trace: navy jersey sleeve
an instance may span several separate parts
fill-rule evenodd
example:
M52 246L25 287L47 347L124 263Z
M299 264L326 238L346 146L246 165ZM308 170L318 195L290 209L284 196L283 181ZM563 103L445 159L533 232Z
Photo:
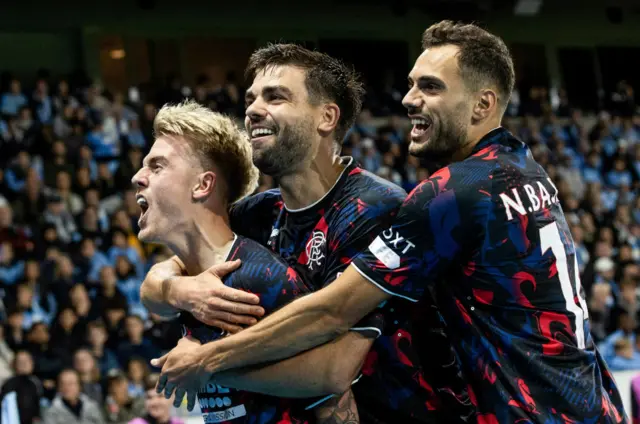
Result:
M448 267L459 261L466 243L482 231L474 224L476 215L479 223L485 215L482 211L491 205L491 197L488 192L485 198L470 199L471 190L465 182L463 172L455 172L448 167L442 169L416 187L405 200L392 225L379 233L367 249L356 258L353 263L355 267L363 276L386 292L415 302L419 301L428 285L442 278Z
M389 226L406 196L406 192L400 188L385 181L379 181L376 176L372 176L365 181L375 184L363 185L357 196L341 209L337 222L332 226L328 242L331 253L328 258L323 278L323 286L330 284L341 274L357 255L367 247L378 233ZM380 310L375 310L351 329L369 337L377 337L382 333L384 324L383 315Z
M275 221L282 206L282 201L279 189L273 189L244 198L232 205L229 211L230 220L230 224L233 231L238 234L256 241L265 246L270 236L272 223Z

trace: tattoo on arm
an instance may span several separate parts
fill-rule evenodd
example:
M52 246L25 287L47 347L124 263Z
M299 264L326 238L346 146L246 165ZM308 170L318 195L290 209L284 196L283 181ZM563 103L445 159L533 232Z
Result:
M352 391L350 390L341 395L333 397L316 408L316 414L317 424L359 424L360 422L356 403Z

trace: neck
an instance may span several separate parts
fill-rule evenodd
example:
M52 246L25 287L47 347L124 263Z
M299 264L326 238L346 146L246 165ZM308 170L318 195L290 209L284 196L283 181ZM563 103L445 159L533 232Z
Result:
M229 226L229 221L227 213L218 213L202 206L193 214L187 230L178 232L174 235L174 239L167 243L170 248L180 259L185 264L188 275L197 275L212 266L225 261L234 240L234 234Z
M135 345L139 345L142 344L143 340L143 335L141 334L137 334L130 336L130 340L131 344Z
M314 203L320 199L331 189L338 179L345 167L340 161L340 157L330 152L319 151L310 166L293 173L280 177L277 181L282 197L287 208L292 209L298 209L306 207Z
M501 121L501 117L496 117L476 127L472 127L468 134L468 140L470 141L453 155L453 162L457 162L466 159L471 153L477 144L492 130L500 126Z
M79 400L79 398L75 398L69 399L65 398L66 401L70 404L74 406L78 404Z

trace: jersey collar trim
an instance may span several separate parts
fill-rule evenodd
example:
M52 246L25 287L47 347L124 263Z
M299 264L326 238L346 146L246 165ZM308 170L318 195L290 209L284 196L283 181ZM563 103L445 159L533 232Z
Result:
M476 153L483 148L487 146L492 144L499 143L501 139L507 132L507 130L501 126L495 128L490 131L484 136L480 140L473 149L472 154Z
M287 212L291 213L295 213L304 212L310 210L314 208L320 204L332 194L337 186L341 184L348 174L351 170L354 163L353 157L345 156L346 157L341 157L341 161L345 166L343 170L332 187L318 200L310 205L302 208L296 209L289 209L284 203L284 208Z
M229 250L225 258L225 261L229 261L232 259L230 259L235 247L238 240L238 236L235 232L234 234L234 238Z

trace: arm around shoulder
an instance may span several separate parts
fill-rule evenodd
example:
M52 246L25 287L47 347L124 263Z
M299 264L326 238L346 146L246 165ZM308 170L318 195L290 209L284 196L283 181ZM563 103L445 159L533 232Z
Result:
M176 299L172 298L171 287L176 282L176 278L185 274L184 266L178 257L175 256L167 260L158 263L153 266L148 273L143 282L140 290L141 298L143 305L151 312L167 318L175 317L179 310L176 305Z

